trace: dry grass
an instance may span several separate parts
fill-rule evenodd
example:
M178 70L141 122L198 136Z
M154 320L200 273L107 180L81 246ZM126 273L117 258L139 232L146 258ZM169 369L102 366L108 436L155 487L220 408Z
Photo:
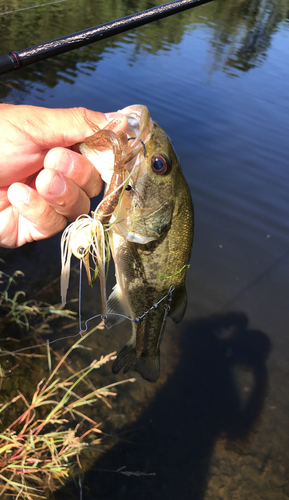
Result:
M4 290L0 292L0 307L2 319L2 323L12 323L28 330L31 328L31 318L36 319L37 318L41 321L46 323L51 320L60 317L74 318L76 313L63 308L61 304L52 305L41 301L31 300L25 300L25 292L18 290L12 294L10 290L12 284L16 284L16 279L25 275L21 271L17 270L11 276L0 270L0 283L4 285Z
M13 422L0 435L0 497L6 492L17 498L21 497L26 499L43 498L45 487L54 488L56 483L63 484L64 480L72 473L75 467L81 468L79 456L82 450L90 445L99 443L101 431L97 422L85 415L85 407L90 406L100 399L117 395L111 388L126 382L133 382L134 379L125 380L79 395L77 392L78 386L91 372L114 358L115 353L103 356L99 360L95 360L88 366L62 380L59 375L59 370L71 352L99 327L96 327L78 340L59 361L47 380L40 380L30 403L22 392L0 408L0 413L5 411L10 405L22 403L25 408L17 419ZM46 416L39 419L39 411L44 409ZM74 421L74 427L70 426L70 421Z
M100 326L97 326L76 341L62 358L58 355L56 366L52 370L51 349L47 348L47 359L51 374L47 378L39 381L33 395L29 397L21 390L8 402L0 406L0 417L9 422L9 413L12 404L15 408L17 417L0 435L0 497L33 500L37 498L46 498L47 488L53 490L63 484L68 477L75 474L81 468L80 455L83 450L100 443L101 437L100 423L86 415L88 409L101 399L109 406L108 398L116 395L113 387L126 382L133 382L134 379L125 380L96 389L87 377L92 372L116 357L114 352L91 362L88 366L75 372L67 362L68 356ZM38 315L46 325L48 320L60 315L71 317L71 311L63 311L60 307L33 301L23 301L23 292L10 293L10 286L22 272L16 271L11 277L0 271L0 278L4 284L4 291L0 293L0 308L6 322L12 322L23 328L30 329L30 319Z

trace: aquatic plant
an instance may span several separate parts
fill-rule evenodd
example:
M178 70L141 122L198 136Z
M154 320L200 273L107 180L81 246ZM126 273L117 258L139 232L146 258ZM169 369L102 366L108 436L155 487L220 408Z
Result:
M83 395L83 391L77 391L79 384L85 381L87 386L91 387L86 381L87 376L94 370L115 358L115 352L102 357L76 372L74 372L63 381L60 376L59 370L66 362L67 357L90 335L100 326L98 325L85 335L79 338L59 361L46 380L40 380L30 402L22 391L10 401L0 406L0 413L5 412L11 405L20 404L25 405L19 416L0 434L0 498L5 493L14 498L24 498L30 500L37 498L46 498L44 495L47 488L51 490L62 484L67 477L74 475L77 468L81 470L80 453L87 447L99 444L101 435L100 424L85 414L83 410L101 399L109 405L107 397L117 395L111 388L126 382L133 382L134 379L123 380L98 389L90 390ZM48 364L51 368L51 352L49 348L48 353ZM72 428L71 420L75 421Z

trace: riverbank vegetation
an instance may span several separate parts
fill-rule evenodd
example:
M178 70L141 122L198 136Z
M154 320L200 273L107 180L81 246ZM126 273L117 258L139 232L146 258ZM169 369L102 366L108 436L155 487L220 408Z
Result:
M102 438L101 422L97 421L94 414L94 405L101 401L111 407L109 400L116 395L115 386L135 379L130 379L113 383L97 389L92 381L92 373L114 358L115 353L99 357L80 369L75 369L69 358L78 349L85 348L85 340L102 326L98 325L84 335L80 335L61 357L48 343L32 347L27 351L20 349L12 352L2 346L0 355L1 364L0 379L6 383L6 390L2 391L0 407L1 430L0 435L0 497L33 499L51 497L53 490L61 486L69 478L76 478L77 483L82 470L81 456L85 451L99 446ZM4 324L11 324L28 332L34 327L29 324L36 316L40 317L40 330L59 314L60 307L26 299L21 291L10 292L10 287L21 274L18 270L11 277L1 272L2 290L0 294L0 311ZM21 356L25 356L26 368L33 369L33 380L28 383L17 371ZM6 370L5 365L11 355L16 362L12 369ZM65 311L68 318L74 317L72 311ZM2 322L2 335L5 330Z

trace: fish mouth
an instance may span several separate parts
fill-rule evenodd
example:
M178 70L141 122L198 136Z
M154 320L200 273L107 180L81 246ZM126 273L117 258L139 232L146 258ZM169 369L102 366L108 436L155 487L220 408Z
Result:
M151 129L152 121L147 107L143 105L132 105L118 111L127 117L128 121L128 126L125 131L129 139L135 138L129 145L127 153L126 162L127 163L134 157L135 157L146 142L149 138Z

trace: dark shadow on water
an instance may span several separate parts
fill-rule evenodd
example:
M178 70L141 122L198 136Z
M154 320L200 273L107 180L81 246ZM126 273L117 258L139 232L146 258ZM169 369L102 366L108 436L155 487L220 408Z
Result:
M248 329L248 320L245 314L233 312L228 314L199 319L185 326L181 342L181 359L174 373L158 394L155 400L136 423L120 434L121 441L97 461L84 479L83 500L104 499L149 500L203 499L206 488L210 458L216 439L222 435L232 440L246 438L260 414L266 394L268 377L265 363L270 350L270 341L262 331ZM242 390L235 380L233 370L238 364L252 374L252 386L245 401L241 394ZM69 498L63 489L56 494L56 498ZM135 472L140 471L143 475L123 475L125 471ZM117 470L124 467L123 472Z

